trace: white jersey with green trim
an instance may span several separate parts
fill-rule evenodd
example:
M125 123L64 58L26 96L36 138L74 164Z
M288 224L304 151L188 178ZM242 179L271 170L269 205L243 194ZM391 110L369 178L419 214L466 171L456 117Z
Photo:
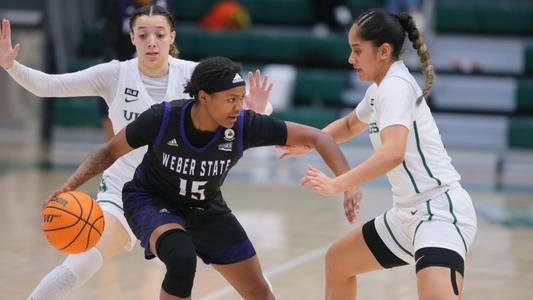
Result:
M402 61L397 61L391 65L380 85L372 84L367 90L363 100L359 103L355 110L358 118L369 125L368 129L371 142L375 150L381 149L382 145L380 133L384 128L394 125L402 125L409 129L408 139L404 161L386 174L392 187L394 205L405 206L421 201L425 201L445 192L450 185L460 180L460 176L453 166L441 140L440 134L427 103L423 100L420 104L416 106L416 100L423 92Z
M137 58L126 61L120 62L120 71L115 95L109 106L109 117L112 121L114 131L116 134L153 105L166 101L191 98L183 93L184 87L191 75L197 63L169 57L169 72L167 78L151 78L145 77L140 73ZM120 158L103 173L102 182L98 199L112 200L121 206L121 194L115 196L116 190L121 191L124 184L132 179L136 167L140 164L148 146L144 146L135 150Z

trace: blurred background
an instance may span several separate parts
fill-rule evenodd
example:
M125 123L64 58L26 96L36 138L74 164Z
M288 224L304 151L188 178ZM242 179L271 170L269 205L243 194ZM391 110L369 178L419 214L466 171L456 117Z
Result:
M167 6L177 19L176 42L182 59L197 61L208 56L226 56L243 64L245 70L261 69L275 84L271 99L276 117L321 128L337 118L350 112L362 98L369 83L360 82L348 62L349 50L346 33L353 19L368 8L381 7L393 12L410 11L425 36L437 75L431 95L428 101L454 165L463 177L462 184L472 195L481 221L479 245L487 245L486 261L478 261L479 266L509 259L510 249L521 249L514 265L503 264L490 270L473 267L481 277L504 269L503 277L493 277L494 281L504 286L510 276L533 279L533 262L526 253L533 251L527 241L533 237L533 71L533 1L529 0L320 0L251 0L229 1L203 0L168 0L157 2ZM38 203L75 169L87 153L105 140L99 99L89 97L73 99L48 99L41 101L17 85L4 70L0 70L0 188L16 198L0 203L0 225L27 224L34 227L38 247L47 248L39 230ZM138 5L132 0L1 0L0 17L11 20L13 44L20 41L22 48L17 60L26 65L50 73L73 72L115 58L124 60L134 55L124 22ZM293 188L309 163L325 168L316 155L280 162L277 158L280 152L271 148L251 150L230 175L229 180L238 184L229 190L235 194L238 213L239 199L240 183L251 184L263 192L262 197L268 197L269 187L287 187L287 199L300 192ZM367 135L363 134L341 147L353 166L364 160L372 151ZM384 209L391 204L388 182L381 178L365 186L368 201L379 200ZM403 59L422 86L424 78L419 71L418 58L407 39ZM485 291L481 282L478 290L470 290L468 299L500 299L505 295ZM32 206L33 214L20 221L9 205L24 205ZM274 215L260 210L249 220L260 219L274 227L281 226ZM516 299L533 299L530 283L514 289ZM324 243L330 242L348 230L343 226L330 228L334 233ZM13 293L23 295L47 269L43 267L31 283ZM339 201L331 212L332 217L343 219ZM0 285L8 289L7 271L3 268L0 277ZM15 232L3 233L2 239L22 239ZM35 245L29 243L19 243L16 252ZM500 243L501 250L491 253L492 242ZM483 228L496 231L498 235L482 235ZM22 187L27 194L21 200L17 195ZM2 246L5 256L9 256L13 249ZM96 188L94 184L86 189L94 195ZM287 244L287 239L279 239L276 243ZM15 269L14 262L5 262Z
M271 78L275 85L271 100L277 117L322 127L353 109L362 98L368 84L359 81L347 61L349 50L346 33L352 19L365 10L374 7L382 7L394 11L410 11L424 33L429 46L437 76L429 101L447 148L476 153L472 156L454 158L457 167L464 170L463 177L474 185L492 189L531 190L533 183L533 75L533 3L526 0L409 0L348 0L344 1L304 0L179 1L162 1L173 13L177 22L177 46L183 59L196 60L215 55L227 56L242 63L246 71L259 68ZM3 0L0 6L0 16L13 22L13 42L21 42L23 48L18 60L26 65L51 73L73 72L113 58L127 59L135 53L127 34L127 20L132 11L133 0L113 0L81 1L77 0L23 1ZM0 112L0 131L9 137L19 139L24 137L43 142L50 146L83 136L82 141L99 141L101 124L98 101L89 98L36 101L31 94L23 90L4 72L0 72L3 108ZM407 40L403 58L422 85L423 77L418 71L418 59ZM370 146L365 135L353 141L353 145Z

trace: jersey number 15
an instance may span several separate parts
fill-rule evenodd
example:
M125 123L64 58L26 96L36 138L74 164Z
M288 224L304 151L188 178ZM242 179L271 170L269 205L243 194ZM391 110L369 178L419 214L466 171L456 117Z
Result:
M180 182L179 183L179 195L186 197L189 197L195 200L205 200L205 194L204 192L205 190L204 185L208 182L206 181L188 181L184 179L180 178L179 177Z

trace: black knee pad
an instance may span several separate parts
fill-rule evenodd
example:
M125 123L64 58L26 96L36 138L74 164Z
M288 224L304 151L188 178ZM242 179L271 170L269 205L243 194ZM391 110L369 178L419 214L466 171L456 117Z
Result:
M157 240L156 245L157 255L167 268L166 274L162 284L163 290L172 295L183 298L190 297L192 289L196 268L196 254L194 245L188 235L181 229L172 229L162 234Z
M463 278L464 276L464 260L459 254L454 251L444 248L428 247L426 248L421 248L415 252L416 270L417 273L424 268L433 266L444 267L450 268L450 277L453 290L456 295L459 295L455 272L459 272Z

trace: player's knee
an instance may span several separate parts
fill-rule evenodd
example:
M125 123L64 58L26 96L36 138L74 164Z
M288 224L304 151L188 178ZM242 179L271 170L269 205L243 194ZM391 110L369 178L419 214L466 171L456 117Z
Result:
M104 210L105 225L106 227L101 238L95 246L106 260L112 258L127 246L130 242L130 236L127 231L119 220L116 216Z
M68 255L63 264L76 277L77 281L77 286L84 284L87 281L100 269L103 264L103 258L101 254L98 249L93 247L93 248L85 252L78 254L72 254Z
M335 244L332 244L328 249L325 256L327 265L335 265L339 263L339 254L337 248Z
M335 252L332 245L327 251L325 257L326 271L329 275L329 273L334 273L336 268L337 260L335 254Z
M350 275L345 274L345 267L343 263L342 256L337 248L335 244L331 245L326 253L325 259L326 265L326 273L328 277L335 276L341 276L345 277ZM354 277L351 274L350 277Z
M168 293L172 295L185 298L190 296L192 288L196 267L196 253L192 242L185 232L181 229L172 229L162 234L158 239L156 243L156 247L157 255L165 265L167 269L165 277L163 281L162 288Z

